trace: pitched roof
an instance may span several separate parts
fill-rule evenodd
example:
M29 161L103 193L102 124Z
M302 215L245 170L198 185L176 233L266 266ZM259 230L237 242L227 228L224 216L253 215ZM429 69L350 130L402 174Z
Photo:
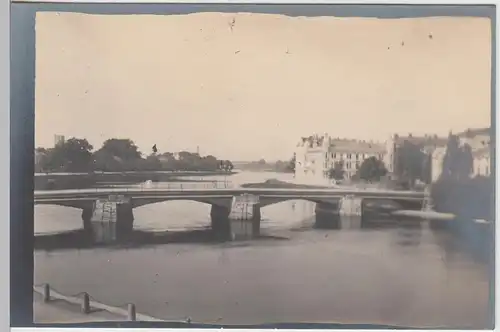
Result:
M385 153L385 146L382 144L374 142L360 141L356 140L340 139L333 139L330 141L329 152L344 153Z
M489 128L478 128L472 129L470 128L458 134L457 135L457 136L462 137L471 138L480 135L491 135L491 128L487 127Z
M446 146L447 142L448 142L448 138L440 137L436 135L432 136L430 135L426 135L428 136L399 136L395 138L395 143L398 144L402 144L406 141L408 141L412 143L417 145L432 146Z

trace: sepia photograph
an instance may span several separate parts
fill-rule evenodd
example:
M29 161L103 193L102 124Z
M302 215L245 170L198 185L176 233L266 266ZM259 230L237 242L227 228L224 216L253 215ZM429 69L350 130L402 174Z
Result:
M310 324L326 327L483 329L492 328L494 276L494 135L492 91L492 20L487 17L459 16L377 17L293 14L244 10L216 10L177 14L110 15L63 11L37 11L35 23L36 47L34 113L34 212L33 323L38 324L86 324L108 322L143 322L218 327L251 326L283 327Z

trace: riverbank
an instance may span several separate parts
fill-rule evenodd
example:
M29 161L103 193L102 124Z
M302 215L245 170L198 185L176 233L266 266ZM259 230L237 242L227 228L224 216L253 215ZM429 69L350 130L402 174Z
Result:
M68 302L60 299L54 299L48 303L44 303L42 295L35 291L33 294L33 321L35 324L72 323L100 322L105 321L124 321L123 317L101 310L92 312L88 314L82 313L80 306Z
M105 185L106 184L131 184L149 181L156 182L168 182L185 181L178 178L185 177L227 176L235 175L238 172L228 171L221 171L216 171L163 171L141 172L106 172L84 173L37 173L34 177L34 182L35 190L79 189ZM198 178L196 181L201 182Z

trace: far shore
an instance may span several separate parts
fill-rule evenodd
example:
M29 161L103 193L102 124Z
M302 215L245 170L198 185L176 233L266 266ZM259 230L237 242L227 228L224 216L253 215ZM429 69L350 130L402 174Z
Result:
M196 177L211 176L230 176L238 172L228 171L216 170L218 171L169 171L113 172L66 173L35 173L34 179L35 181L35 190L49 190L72 189L79 189L100 186L104 184L135 184L148 181L157 182L167 182L192 181L195 179L181 179L179 178L192 176Z
M74 176L81 175L79 176L90 175L134 175L138 174L142 175L147 174L166 174L179 176L196 175L232 175L238 172L232 171L216 170L208 171L210 170L198 171L173 171L161 170L159 171L125 171L121 172L117 171L111 172L98 171L88 172L38 172L34 174L35 177L54 176Z

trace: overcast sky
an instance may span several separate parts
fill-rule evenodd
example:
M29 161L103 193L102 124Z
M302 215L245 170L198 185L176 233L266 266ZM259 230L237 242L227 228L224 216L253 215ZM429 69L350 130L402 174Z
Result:
M36 146L52 146L55 134L85 138L98 148L106 138L132 138L145 154L156 144L160 152L199 149L201 153L234 160L289 159L300 136L327 132L333 136L384 140L392 133L428 133L447 134L449 130L460 131L468 127L490 126L491 37L489 20L480 18L379 19L321 17L317 18L291 17L279 15L210 13L170 16L135 15L113 16L60 13L37 13L36 112Z

